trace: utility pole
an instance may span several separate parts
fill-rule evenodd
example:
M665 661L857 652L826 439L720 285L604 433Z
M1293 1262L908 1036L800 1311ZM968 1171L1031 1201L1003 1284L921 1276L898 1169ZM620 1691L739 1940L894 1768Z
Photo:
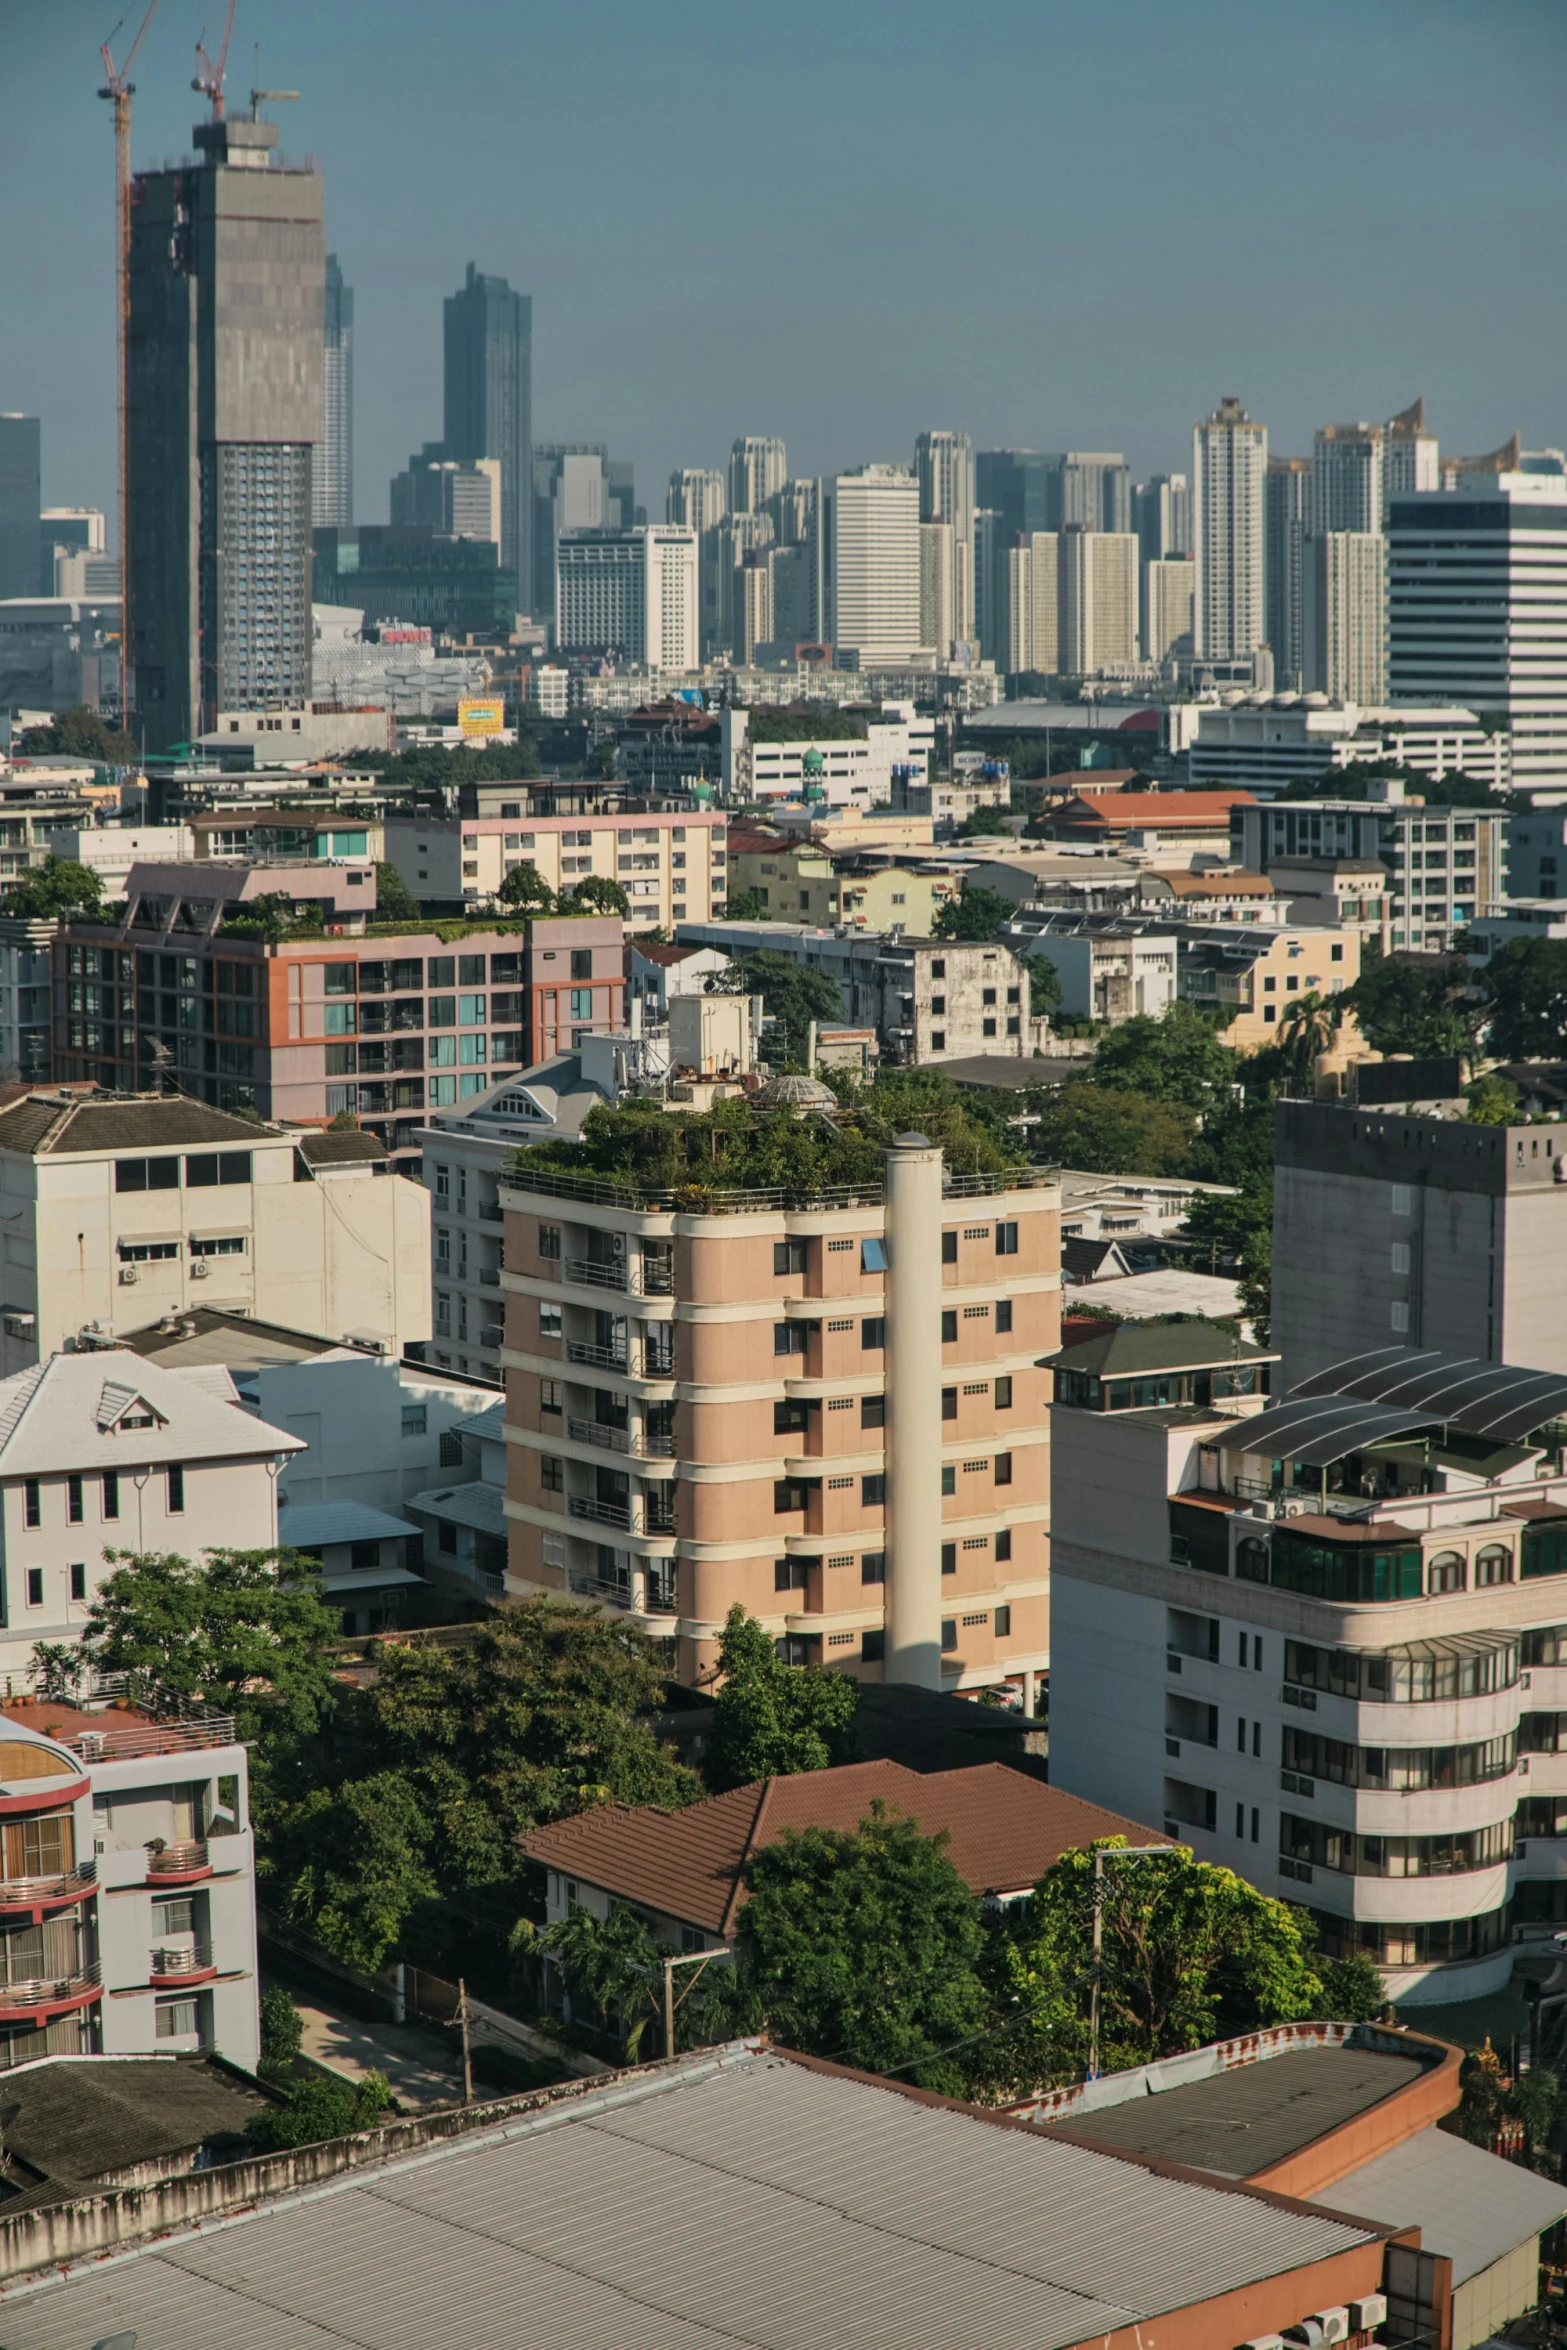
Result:
M1104 1900L1107 1890L1103 1867L1105 1860L1139 1859L1170 1853L1180 1848L1168 1843L1141 1847L1115 1847L1095 1846L1093 1853L1090 2021L1090 2047L1087 2081L1099 2078L1099 2054Z
M472 2103L473 2097L469 2009L464 1978L459 1980L459 2019L461 2035L464 2103Z

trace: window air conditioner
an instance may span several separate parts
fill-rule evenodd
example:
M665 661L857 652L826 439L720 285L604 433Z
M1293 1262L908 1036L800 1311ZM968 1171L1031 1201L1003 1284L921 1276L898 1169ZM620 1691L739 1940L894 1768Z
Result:
M196 1259L192 1264L190 1270L192 1279L207 1279L210 1275L210 1268L206 1259Z
M139 1280L139 1270L135 1264L125 1264L120 1267L118 1275L119 1284L125 1286L135 1285Z

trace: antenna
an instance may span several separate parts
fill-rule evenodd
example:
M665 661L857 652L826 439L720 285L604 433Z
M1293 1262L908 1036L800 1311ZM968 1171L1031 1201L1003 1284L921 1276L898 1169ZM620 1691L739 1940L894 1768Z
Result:
M130 201L130 143L131 103L135 85L128 77L159 1L151 0L121 68L115 69L110 44L124 25L122 18L100 48L105 82L97 94L112 103L116 151L116 193L118 504L120 571L120 696L122 725L128 723L133 701L130 663L129 514L127 448Z
M191 84L192 89L209 99L211 106L211 120L216 123L224 119L224 89L227 59L237 0L228 0L224 31L216 65L209 58L204 46L205 27L195 46L200 67Z

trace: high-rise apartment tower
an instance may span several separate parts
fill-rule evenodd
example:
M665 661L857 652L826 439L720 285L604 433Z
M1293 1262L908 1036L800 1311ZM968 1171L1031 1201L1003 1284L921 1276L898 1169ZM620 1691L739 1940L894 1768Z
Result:
M1199 658L1233 659L1253 653L1266 641L1264 602L1267 429L1249 416L1237 399L1227 398L1194 429L1193 510L1196 563L1195 650Z
M1300 692L1305 681L1304 625L1305 571L1305 543L1310 524L1312 489L1312 460L1305 458L1268 457L1265 478L1265 636L1273 654L1275 683L1280 690Z
M504 278L483 275L469 262L464 286L444 303L444 436L446 456L463 465L487 458L498 459L501 469L501 566L515 572L520 596L533 576L531 297L514 292Z
M328 254L325 267L323 374L324 433L316 459L313 484L313 520L316 527L351 528L353 523L353 293L344 280L337 256Z
M974 548L975 464L970 436L949 430L921 432L915 444L915 471L919 486L921 523L951 525L951 584L944 597L951 614L950 639L969 641L974 636ZM946 641L926 637L923 641L936 643L944 650Z
M780 437L746 436L735 441L731 451L728 476L729 508L734 513L759 512L770 498L782 490L788 474L786 445Z

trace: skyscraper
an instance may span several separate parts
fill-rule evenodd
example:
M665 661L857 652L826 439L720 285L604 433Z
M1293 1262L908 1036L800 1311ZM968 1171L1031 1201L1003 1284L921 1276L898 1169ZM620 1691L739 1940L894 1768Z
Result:
M1133 506L1133 524L1139 536L1141 557L1143 564L1190 556L1192 549L1190 484L1185 473L1155 475L1136 491Z
M1131 529L1131 473L1120 453L1068 452L1055 462L1060 468L1061 527L1123 533Z
M1422 397L1388 421L1384 429L1384 505L1389 505L1393 498L1442 488L1438 437L1425 429L1424 402Z
M276 124L231 116L196 126L197 163L137 175L131 212L127 428L129 663L137 724L152 752L195 738L223 709L250 710L307 703L311 684L311 526L315 446L321 441L324 286L323 181L317 167L282 164Z
M786 446L781 437L745 436L734 441L729 461L728 500L730 511L735 514L759 512L770 498L783 488L788 472Z
M696 532L698 542L701 645L704 656L717 646L722 603L717 528L727 514L727 488L725 475L716 469L680 468L670 474L666 495L666 523Z
M336 254L327 254L325 266L323 363L324 434L316 459L313 482L313 520L316 527L350 528L353 522L353 292L345 283Z
M1311 515L1312 461L1308 458L1268 458L1265 479L1265 636L1274 657L1275 683L1280 690L1301 692L1305 681L1304 629L1304 551Z
M470 261L464 286L444 304L444 439L446 456L462 465L493 457L501 466L501 565L516 572L519 597L534 574L532 552L531 298L514 292L504 278L481 275Z
M1059 530L1061 523L1060 478L1061 458L1026 450L979 451L976 461L976 498L979 507L995 511L999 517L1003 545L1009 548L1017 535Z
M913 474L890 464L870 464L836 477L826 486L831 515L832 640L841 650L856 653L861 667L902 659L921 645L919 487Z
M1325 693L1331 701L1376 708L1386 699L1386 544L1381 532L1338 530L1312 534L1305 542L1303 617L1304 676L1307 689Z
M1061 667L1070 674L1087 675L1105 667L1135 663L1139 650L1138 547L1135 535L1072 527L1060 534Z
M642 526L624 530L583 531L560 539L557 550L556 636L561 649L616 651L623 659L653 668L694 669L698 664L698 597L696 533L671 526Z
M1329 425L1319 429L1314 439L1310 529L1317 535L1333 532L1380 532L1383 516L1383 434L1380 426L1363 423Z
M975 473L973 449L968 434L936 429L919 434L915 448L915 469L919 487L921 524L951 525L950 584L936 593L950 619L945 636L922 638L944 652L951 641L971 641L974 636L974 541ZM935 560L927 548L927 561Z
M1194 627L1196 656L1228 661L1253 653L1266 641L1264 591L1266 427L1253 421L1237 400L1228 397L1194 429L1193 512L1197 577Z
M17 413L0 413L0 598L32 597L38 592L40 555L41 476L39 419Z

